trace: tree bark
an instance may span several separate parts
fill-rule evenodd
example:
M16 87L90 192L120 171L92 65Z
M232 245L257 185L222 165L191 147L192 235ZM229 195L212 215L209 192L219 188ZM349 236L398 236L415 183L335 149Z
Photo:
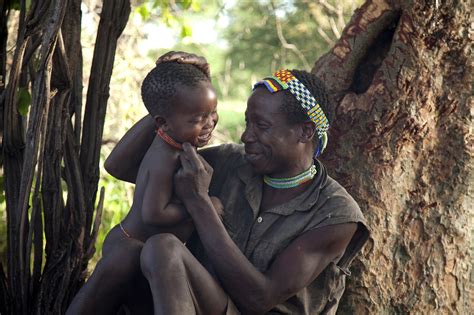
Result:
M349 280L339 312L345 314L397 314L404 313L427 314L467 314L471 312L469 281L471 271L469 247L469 212L472 207L472 196L467 194L472 174L469 151L472 146L472 137L469 132L472 99L470 95L471 67L469 60L469 6L467 2L442 1L430 4L421 2L368 0L353 16L339 40L332 50L317 61L312 71L327 84L335 113L335 119L330 131L329 146L323 157L331 175L347 188L358 202L366 216L372 234L360 257L352 265L353 275Z
M129 0L104 0L95 48L88 88L81 147L80 156L81 167L83 171L83 179L85 187L86 209L86 227L89 232L92 225L92 219L99 178L99 164L101 143L105 118L107 101L109 96L109 85L113 67L118 38L122 32L128 20L131 9ZM87 233L85 241L85 247L89 246L91 238ZM87 262L91 257L86 257Z

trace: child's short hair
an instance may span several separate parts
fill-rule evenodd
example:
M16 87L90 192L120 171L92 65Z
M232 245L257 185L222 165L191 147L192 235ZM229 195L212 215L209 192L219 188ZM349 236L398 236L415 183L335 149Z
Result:
M143 82L141 88L141 93L143 102L149 113L153 116L159 115L166 116L170 114L171 110L171 99L176 95L178 90L186 87L193 88L197 86L201 82L205 81L210 82L210 78L201 70L196 66L189 64L183 64L175 62L165 62L159 64L152 70L148 73Z

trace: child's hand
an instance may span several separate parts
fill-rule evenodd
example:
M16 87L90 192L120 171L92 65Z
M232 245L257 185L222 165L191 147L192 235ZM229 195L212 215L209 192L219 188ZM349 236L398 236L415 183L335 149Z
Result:
M214 196L210 196L211 201L216 211L216 212L221 219L222 220L224 212L224 207L222 203L219 198Z
M210 77L210 72L209 65L207 61L204 57L189 53L180 51L170 51L159 57L155 64L158 64L164 62L176 62L186 64L190 64L195 66L202 70L206 74L209 79Z

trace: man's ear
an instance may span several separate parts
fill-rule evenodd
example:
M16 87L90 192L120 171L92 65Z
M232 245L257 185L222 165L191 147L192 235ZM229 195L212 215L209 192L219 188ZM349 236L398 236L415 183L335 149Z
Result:
M308 122L304 122L301 126L300 133L300 142L304 143L311 142L316 132L316 125L311 121L306 121Z
M168 131L168 127L169 128L166 120L165 117L159 115L155 115L157 116L154 116L154 119L157 129L160 129L166 132Z

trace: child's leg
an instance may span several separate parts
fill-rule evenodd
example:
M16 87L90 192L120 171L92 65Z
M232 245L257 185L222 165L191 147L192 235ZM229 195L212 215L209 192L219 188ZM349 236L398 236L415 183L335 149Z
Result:
M98 263L94 271L88 280L74 298L67 311L67 314L116 314L120 306L125 303L130 292L134 292L136 284L143 278L140 268L140 253L144 243L132 238L127 238L120 234L122 232L114 228L109 234L104 245L104 256Z

